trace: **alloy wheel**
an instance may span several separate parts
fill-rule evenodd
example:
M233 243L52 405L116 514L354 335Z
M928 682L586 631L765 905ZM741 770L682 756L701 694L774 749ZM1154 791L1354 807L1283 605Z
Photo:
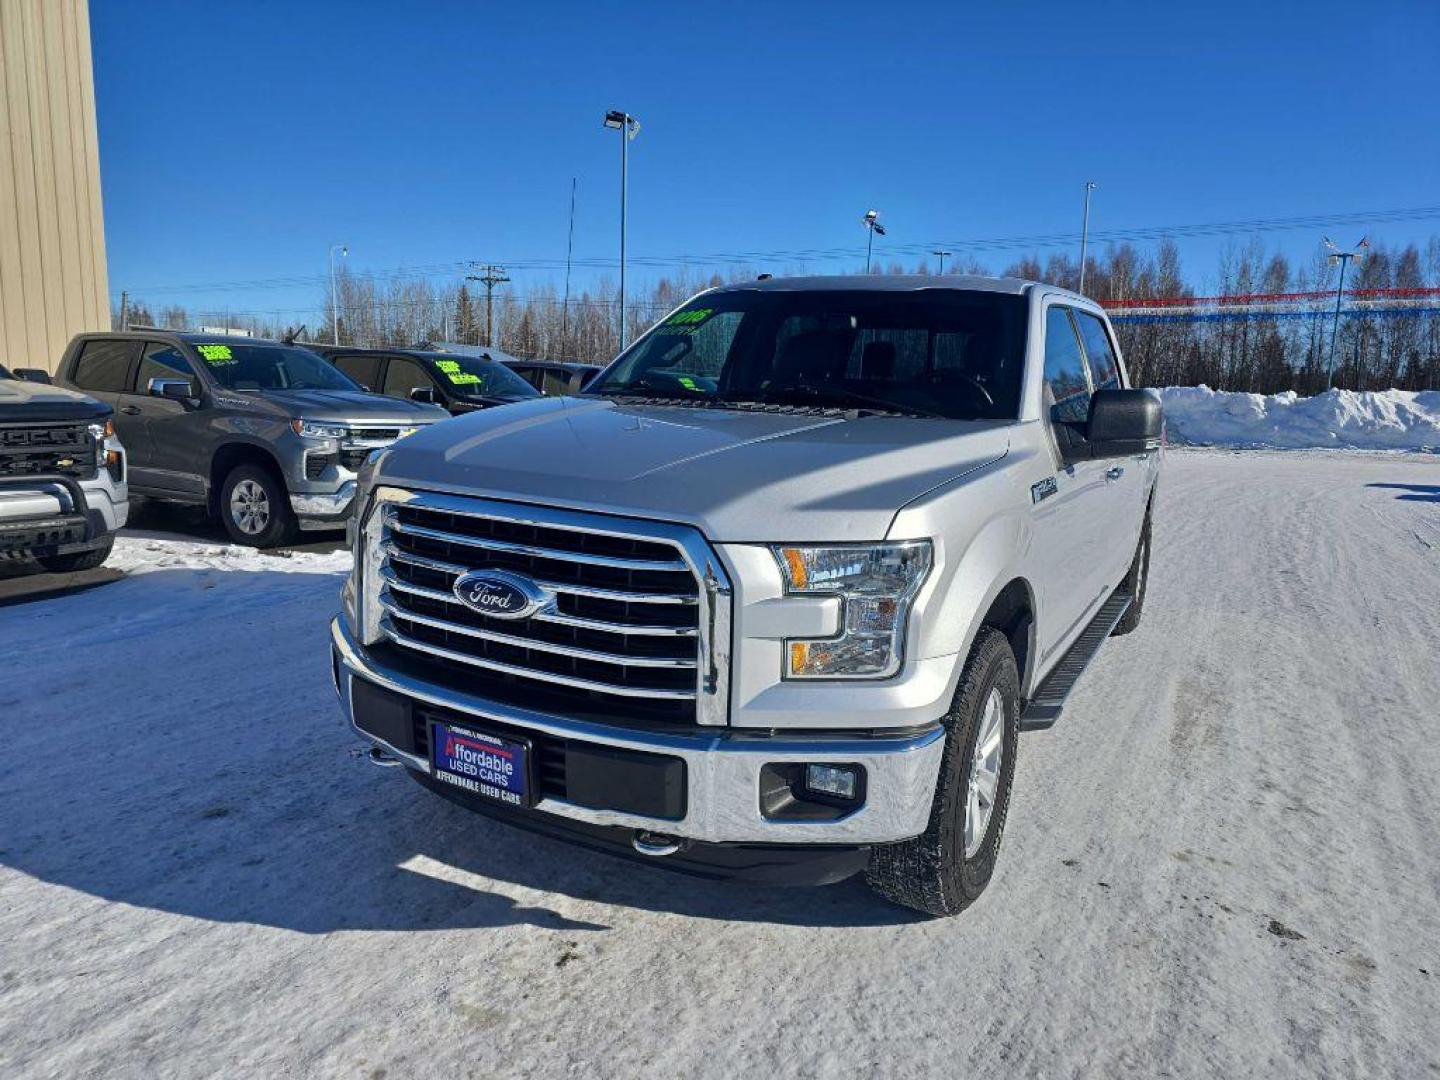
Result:
M964 855L966 859L973 858L983 845L994 810L999 788L1003 760L1005 711L1004 700L998 688L992 688L981 716L967 783L964 837Z
M230 499L230 511L232 519L241 532L250 536L257 535L265 530L271 520L271 509L268 496L264 488L254 480L246 479L234 485Z

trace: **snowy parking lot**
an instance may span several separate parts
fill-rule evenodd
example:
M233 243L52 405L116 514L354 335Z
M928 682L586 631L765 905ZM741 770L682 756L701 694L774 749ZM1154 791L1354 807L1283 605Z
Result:
M1088 1075L1436 1076L1440 1071L1440 457L1396 454L1174 451L1161 480L1150 591L1141 630L1106 647L1052 732L1024 736L998 877L975 908L953 920L927 920L875 900L858 880L820 890L778 890L698 881L515 832L428 795L398 770L373 769L340 719L329 678L327 625L349 557L339 549L265 555L147 527L121 538L111 563L124 577L0 608L0 1076L397 1076Z

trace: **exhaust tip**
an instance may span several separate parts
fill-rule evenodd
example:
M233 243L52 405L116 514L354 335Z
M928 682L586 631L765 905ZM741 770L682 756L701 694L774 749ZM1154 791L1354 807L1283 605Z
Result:
M673 835L636 829L632 836L632 845L635 851L641 854L653 857L662 857L674 854L682 850L686 845L686 841L682 838Z
M367 759L371 764L382 767L391 767L401 765L399 759L392 756L377 746L372 746L368 752Z

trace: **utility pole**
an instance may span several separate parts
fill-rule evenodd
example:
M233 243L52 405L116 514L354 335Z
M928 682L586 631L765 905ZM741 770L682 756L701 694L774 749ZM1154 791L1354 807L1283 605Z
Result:
M570 296L571 274L571 266L572 262L577 178L572 177L572 189L571 194L564 297L562 313L562 337L567 358L569 354L568 321L568 305Z
M128 327L128 292L122 289L120 308L120 324L119 329L124 332Z
M1323 237L1323 243L1332 252L1328 257L1331 263L1339 262L1340 270L1327 368L1327 391L1333 387L1335 350L1342 305L1344 283L1348 264L1351 260L1363 258L1368 247L1368 237L1362 237L1353 251L1342 251L1327 237Z
M1085 187L1084 210L1082 229L1082 242L1080 259L1079 285L1077 292L1084 294L1088 241L1088 224L1089 220L1091 192L1097 187L1094 181L1086 181Z
M488 347L494 348L493 333L493 291L496 285L511 282L502 266L487 264L483 266L475 265L475 268L483 272L478 275L467 275L466 279L482 283L486 289L486 343Z
M954 254L951 251L938 249L931 252L939 258L939 275L944 277L945 269L945 258Z

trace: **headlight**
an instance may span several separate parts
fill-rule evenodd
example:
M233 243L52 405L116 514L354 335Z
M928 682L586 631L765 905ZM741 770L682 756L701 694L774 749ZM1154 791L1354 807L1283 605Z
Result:
M789 594L834 595L841 597L841 628L838 636L825 640L786 640L785 676L789 678L886 678L898 672L903 658L905 630L910 608L932 565L932 544L927 540L867 545L846 545L807 547L781 546L773 549Z
M344 438L349 434L348 428L344 425L300 419L291 420L291 425L296 434L302 437L319 439Z
M89 434L98 441L116 437L113 419L107 419L103 423L99 422L88 424Z

